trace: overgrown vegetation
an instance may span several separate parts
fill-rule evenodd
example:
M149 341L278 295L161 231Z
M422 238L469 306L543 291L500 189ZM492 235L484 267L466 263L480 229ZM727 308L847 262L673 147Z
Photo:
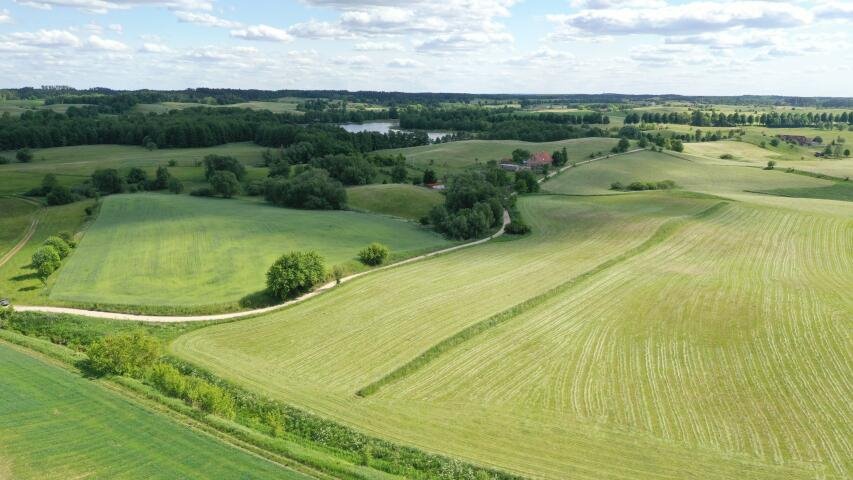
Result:
M306 252L291 252L280 257L270 268L267 273L267 287L277 298L287 299L308 291L323 280L326 274L324 261L320 255L313 251Z
M664 181L648 182L643 182L637 181L624 184L621 182L614 182L610 184L610 190L625 191L663 190L668 190L676 188L677 186L675 182L671 180L662 180Z

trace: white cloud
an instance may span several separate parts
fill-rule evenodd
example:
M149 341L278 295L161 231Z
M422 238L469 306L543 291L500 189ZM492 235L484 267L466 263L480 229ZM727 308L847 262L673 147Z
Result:
M4 10L0 10L0 23L6 23L11 22L12 18L10 12L6 9L2 9Z
M241 28L242 23L226 20L207 13L200 13L185 11L176 11L175 15L181 23L189 23L211 27L226 28L232 29Z
M386 64L388 67L395 68L416 68L424 66L424 64L418 61L412 59L399 58L393 59Z
M738 27L751 28L784 28L804 25L813 21L813 14L808 10L792 4L781 2L757 1L731 2L712 2L702 1L663 7L655 9L638 9L620 8L583 10L575 14L547 16L548 20L560 26L574 29L593 34L618 35L640 34L687 35L719 31Z
M293 40L293 37L286 31L266 25L255 25L236 30L231 30L230 34L232 37L239 38L246 40L248 40L282 42L288 42Z
M713 49L744 48L756 48L777 45L781 40L778 34L756 31L750 31L736 30L731 31L667 37L664 43L672 44L703 45Z
M381 42L368 41L359 43L354 46L355 50L362 51L400 51L404 50L404 47L398 43L392 42Z
M843 2L834 1L821 4L813 8L813 12L818 18L828 20L848 20L853 19L853 2Z
M116 52L120 52L129 50L129 47L124 43L114 40L103 38L96 35L90 35L88 38L87 46L94 49L99 50L111 51Z
M167 46L163 44L150 42L145 42L139 50L144 53L152 53L156 54L161 53L170 53L172 50Z
M142 6L155 6L164 7L172 9L191 10L212 10L213 6L211 1L205 0L15 0L17 4L45 10L50 10L54 7L64 7L77 9L89 12L102 14L112 10L127 9Z
M546 46L523 55L510 57L502 61L502 63L515 66L527 67L554 66L570 63L575 63L576 57L573 53L554 49Z
M291 35L303 38L318 39L333 39L352 38L353 34L349 32L338 23L322 22L311 20L310 21L298 23L291 26L287 31Z
M66 30L47 30L43 29L35 32L19 32L10 34L6 37L21 45L40 47L49 47L53 48L60 47L79 47L82 43L76 35Z
M508 33L502 32L473 32L469 33L461 33L445 34L434 36L425 41L416 44L416 50L424 52L445 53L476 50L480 48L494 44L512 42L514 37Z
M661 8L667 5L666 1L662 0L574 0L570 3L573 7L583 9L597 9L620 8Z
M123 26L120 24L114 24L116 23L108 25L110 26L107 27L112 31L120 34L123 33Z

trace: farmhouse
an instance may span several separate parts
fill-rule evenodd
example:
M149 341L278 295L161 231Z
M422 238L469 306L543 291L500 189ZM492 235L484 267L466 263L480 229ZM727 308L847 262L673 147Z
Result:
M530 169L539 168L551 165L553 160L551 154L543 151L532 154L531 156L525 163Z
M505 160L500 163L500 168L504 170L515 172L528 168L524 166L514 163L509 160Z

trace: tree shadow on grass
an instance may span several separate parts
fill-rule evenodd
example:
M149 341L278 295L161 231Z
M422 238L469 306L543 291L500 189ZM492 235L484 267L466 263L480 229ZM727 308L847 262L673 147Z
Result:
M254 309L272 306L277 304L281 301L268 290L263 290L246 295L238 301L240 307L247 309Z
M32 273L21 274L10 278L10 280L17 282L29 280L34 279L38 279L38 273L36 272L30 272Z

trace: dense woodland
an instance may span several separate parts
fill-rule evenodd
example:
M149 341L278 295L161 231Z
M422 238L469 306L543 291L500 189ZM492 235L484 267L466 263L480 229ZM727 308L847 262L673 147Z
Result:
M651 123L678 124L698 126L730 127L737 126L759 125L774 128L820 127L833 124L853 124L853 112L843 112L839 114L823 112L808 112L804 113L796 112L781 113L777 112L765 113L735 113L709 112L698 110L691 112L650 113L629 113L624 120L625 124Z

